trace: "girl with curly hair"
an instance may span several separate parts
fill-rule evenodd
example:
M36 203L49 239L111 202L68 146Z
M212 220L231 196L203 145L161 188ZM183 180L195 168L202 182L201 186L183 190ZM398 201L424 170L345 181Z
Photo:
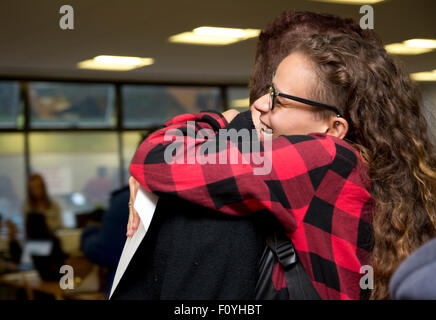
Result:
M190 121L196 121L193 130L207 129L216 131L225 128L235 115L235 111L219 114L206 112L175 117L164 124L163 128L150 136L138 149L130 167L132 178L149 191L175 194L194 203L231 215L246 215L261 211L269 211L278 219L295 246L297 254L319 295L324 299L360 299L362 292L360 287L361 267L365 265L374 266L375 285L371 293L371 299L389 299L388 283L397 266L417 248L436 235L436 162L435 154L429 138L418 91L407 75L379 44L355 36L331 33L327 35L316 35L293 38L291 49L270 76L269 92L256 99L252 106L257 112L260 125L259 136L265 143L271 138L272 149L259 152L273 163L271 173L264 175L254 175L254 162L220 163L220 154L241 150L231 141L227 141L225 150L217 150L215 164L182 164L177 161L170 163L164 161L163 153L169 144L168 135L174 128L189 133ZM184 147L199 150L205 142L200 140L194 142L187 136ZM250 155L239 153L239 159L254 156L253 150Z

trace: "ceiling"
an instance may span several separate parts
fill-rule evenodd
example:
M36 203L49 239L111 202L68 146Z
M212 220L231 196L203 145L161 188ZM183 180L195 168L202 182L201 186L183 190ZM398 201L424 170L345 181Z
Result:
M253 62L257 39L252 39L227 46L218 47L172 44L167 41L169 36L204 25L247 28L264 28L270 20L283 11L289 9L331 13L360 20L359 5L343 5L322 3L305 0L273 0L263 1L221 0L217 1L205 0L125 0L121 1L103 0L47 0L43 1L27 0L1 0L0 5L0 78L80 79L146 82L175 82L243 84L247 83ZM386 2L374 5L375 29L385 43L399 42L411 38L436 38L436 0L391 0ZM153 65L131 71L118 72L81 70L76 68L76 63L101 54L152 57L157 61ZM409 72L428 71L436 68L436 52L414 56L402 57ZM69 3L74 9L74 30L61 30L59 26L59 7Z

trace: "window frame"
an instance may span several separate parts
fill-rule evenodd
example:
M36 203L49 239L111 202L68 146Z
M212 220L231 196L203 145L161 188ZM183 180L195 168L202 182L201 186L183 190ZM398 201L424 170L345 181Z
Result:
M24 176L26 180L25 185L30 174L31 155L30 152L29 137L31 133L38 132L113 132L117 133L117 150L119 165L120 186L124 185L126 178L124 173L123 136L123 132L152 130L156 128L147 126L139 127L124 127L123 124L122 85L129 85L160 86L185 87L193 87L197 88L206 87L215 87L219 89L221 105L221 111L227 110L229 106L228 95L228 90L233 87L248 88L248 83L224 84L220 83L174 82L129 81L123 81L107 79L103 80L99 79L63 79L36 77L0 77L0 81L15 81L19 83L20 99L19 104L22 104L22 110L19 111L24 119L22 127L0 128L0 134L3 132L22 132L24 135L24 152L25 172ZM30 82L65 83L90 84L110 84L115 86L114 99L115 125L112 127L80 127L74 128L62 126L58 127L54 126L43 128L32 128L30 122L30 105L27 93Z

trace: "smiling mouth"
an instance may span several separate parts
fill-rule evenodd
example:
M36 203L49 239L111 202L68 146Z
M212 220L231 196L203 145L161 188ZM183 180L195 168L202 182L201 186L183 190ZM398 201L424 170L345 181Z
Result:
M273 130L261 122L260 123L260 128L262 133L266 134L271 135L273 134Z

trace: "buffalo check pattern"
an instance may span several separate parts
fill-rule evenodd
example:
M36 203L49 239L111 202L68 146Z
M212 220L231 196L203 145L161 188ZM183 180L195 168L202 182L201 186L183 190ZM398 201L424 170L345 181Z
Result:
M170 193L200 205L228 214L238 216L247 215L260 210L268 210L280 221L288 236L293 242L300 260L322 299L359 299L363 293L360 288L361 266L369 263L372 240L372 224L373 199L369 191L371 186L362 160L350 145L341 139L319 133L295 136L280 136L272 141L272 148L262 148L256 153L272 164L271 173L264 175L253 175L255 164L244 162L222 164L218 161L220 155L237 152L239 158L254 156L255 151L242 153L241 145L228 140L207 156L216 157L216 163L200 164L193 158L207 139L195 138L200 129L212 130L216 133L228 125L222 114L211 112L200 113L180 115L166 122L163 127L151 135L139 146L130 166L131 175L147 190L158 193ZM179 143L182 147L173 152L176 159L180 154L186 158L185 163L167 163L164 156L166 147L172 143ZM184 133L181 141L168 140L168 135L176 129Z

